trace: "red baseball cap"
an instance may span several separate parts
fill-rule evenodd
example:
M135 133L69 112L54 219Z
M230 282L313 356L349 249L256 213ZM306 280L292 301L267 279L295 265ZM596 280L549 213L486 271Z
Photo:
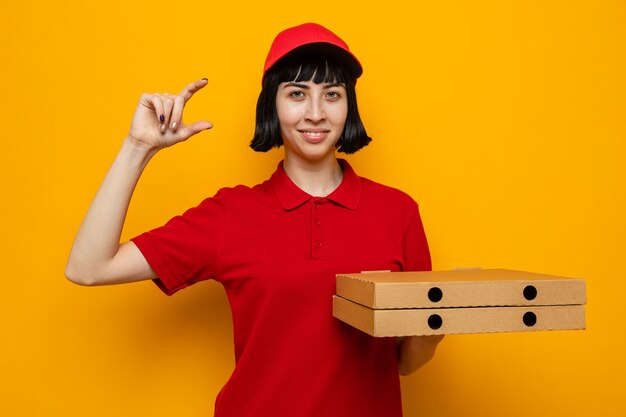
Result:
M326 28L318 24L312 23L307 23L287 29L278 34L275 38L271 46L264 65L263 80L268 70L272 67L280 60L286 56L293 53L320 53L331 56L343 62L355 79L361 76L363 70L360 63L354 54L350 51L348 46L342 39Z

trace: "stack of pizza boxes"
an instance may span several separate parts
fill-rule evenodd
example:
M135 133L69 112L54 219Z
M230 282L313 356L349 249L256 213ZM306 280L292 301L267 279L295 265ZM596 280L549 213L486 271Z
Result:
M379 337L419 335L585 329L585 280L503 269L464 270L416 272L371 272L356 274L341 274L336 276L336 294L333 298L333 316L373 336Z

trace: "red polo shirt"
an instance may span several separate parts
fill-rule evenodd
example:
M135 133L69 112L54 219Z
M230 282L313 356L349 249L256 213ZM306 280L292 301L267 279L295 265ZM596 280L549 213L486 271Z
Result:
M357 176L346 161L341 160L344 176L341 185L326 198L313 197L301 190L288 178L281 163L269 180L253 187L239 186L220 190L217 194L160 227L133 239L159 277L156 282L168 295L201 280L215 279L224 285L232 309L236 368L216 400L215 417L222 417L377 416L396 417L402 415L395 338L374 338L332 318L332 296L335 291L335 274L372 270L429 270L431 266L428 247L416 203L405 193Z

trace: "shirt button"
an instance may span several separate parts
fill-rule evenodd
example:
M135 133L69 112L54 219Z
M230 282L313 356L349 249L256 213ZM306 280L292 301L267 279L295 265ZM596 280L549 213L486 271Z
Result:
M314 208L317 208L315 209L319 208L320 204L316 202L315 204L314 202Z
M315 243L315 245L317 248L321 248L322 247L322 243L318 241L318 242Z
M321 224L321 223L320 219L316 219L315 221L315 225L320 226Z

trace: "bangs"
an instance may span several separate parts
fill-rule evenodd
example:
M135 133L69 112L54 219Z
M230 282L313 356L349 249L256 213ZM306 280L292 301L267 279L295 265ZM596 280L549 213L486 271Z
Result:
M302 58L286 61L277 69L276 73L279 83L286 82L294 82L311 81L316 84L325 83L341 83L346 84L348 77L346 68L340 63L326 56L308 56L303 60Z

